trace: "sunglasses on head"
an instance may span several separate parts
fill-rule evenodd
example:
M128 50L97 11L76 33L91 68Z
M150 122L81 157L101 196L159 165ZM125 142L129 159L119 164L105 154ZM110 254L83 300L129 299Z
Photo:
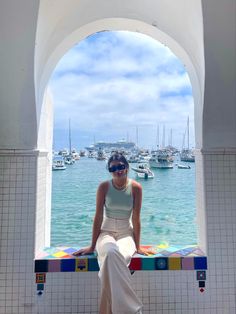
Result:
M126 169L126 165L124 164L117 164L119 165L114 165L108 168L109 172L113 172L117 171L124 170Z

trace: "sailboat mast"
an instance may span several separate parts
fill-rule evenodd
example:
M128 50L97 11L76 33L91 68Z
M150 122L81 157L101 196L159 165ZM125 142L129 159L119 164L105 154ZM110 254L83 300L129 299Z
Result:
M156 145L159 149L159 125L157 125L156 136Z
M170 132L169 145L172 146L172 129L171 127Z
M187 135L188 145L188 151L189 149L189 117L188 115L187 126L187 133L188 131Z
M71 147L71 129L70 118L69 121L69 154L71 155L72 148Z
M136 144L138 148L138 127L136 125Z
M163 125L163 129L162 140L162 148L165 148L165 125Z

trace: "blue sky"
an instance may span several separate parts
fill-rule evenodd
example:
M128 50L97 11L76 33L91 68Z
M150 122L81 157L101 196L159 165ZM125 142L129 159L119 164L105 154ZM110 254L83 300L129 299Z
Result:
M163 131L165 127L165 142L167 146L170 141L170 133L172 128L172 145L182 148L183 137L186 127L187 117L190 117L190 147L194 147L194 130L193 101L191 85L187 74L181 62L167 47L147 36L139 33L121 31L117 32L100 32L90 36L73 47L64 55L57 65L50 79L49 86L53 96L54 108L54 149L68 147L68 122L71 118L72 146L79 149L91 144L94 140L115 141L124 138L136 142L138 129L138 145L147 148L155 148L157 141L157 126L159 126L160 143L163 143Z

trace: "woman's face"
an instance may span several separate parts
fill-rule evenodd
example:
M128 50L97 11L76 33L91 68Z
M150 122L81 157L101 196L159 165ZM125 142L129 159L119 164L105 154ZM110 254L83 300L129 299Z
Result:
M126 176L127 176L128 170L127 166L122 162L120 161L112 161L109 166L109 172L111 173L114 178L122 178Z

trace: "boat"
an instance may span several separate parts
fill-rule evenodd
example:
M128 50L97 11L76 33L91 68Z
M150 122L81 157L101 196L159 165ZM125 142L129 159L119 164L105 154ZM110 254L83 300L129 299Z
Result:
M138 164L138 166L136 167L131 167L132 170L138 173L144 173L148 171L146 170L150 170L149 169L147 164Z
M136 172L137 176L140 178L147 179L154 178L154 174L149 168L147 165L148 164L140 164L136 167L131 167L132 170Z
M54 155L52 164L52 168L53 172L55 170L65 170L66 168L64 161L64 158L61 156L55 156Z
M68 155L64 157L64 160L65 164L69 165L73 165L75 162L75 160L72 155Z
M138 156L134 155L130 155L128 158L128 162L131 163L137 163L139 160Z
M166 149L160 149L152 152L152 155L149 161L150 168L168 169L172 169L173 167L173 157L170 152Z
M68 133L69 137L69 152L68 154L64 156L64 160L65 164L69 165L73 165L75 163L75 159L72 153L71 142L71 129L70 118L69 121L69 135Z
M137 171L137 174L138 178L147 179L153 179L154 178L154 174L150 169L144 173L138 173Z
M176 166L180 169L191 169L191 168L189 165L185 165L179 164Z
M79 155L81 157L85 157L86 155L86 151L84 150L80 150Z
M97 153L97 158L95 159L100 160L106 160L106 156L104 152L100 147Z
M96 152L92 150L91 150L89 151L88 152L87 157L90 158L96 158Z
M187 120L187 125L183 138L183 142L182 149L180 153L180 160L186 162L195 162L195 157L192 150L189 147L189 116ZM185 144L185 139L186 133L187 131L187 148L184 148Z
M71 152L72 157L73 155L74 160L79 160L80 159L80 155L79 154L74 147Z

